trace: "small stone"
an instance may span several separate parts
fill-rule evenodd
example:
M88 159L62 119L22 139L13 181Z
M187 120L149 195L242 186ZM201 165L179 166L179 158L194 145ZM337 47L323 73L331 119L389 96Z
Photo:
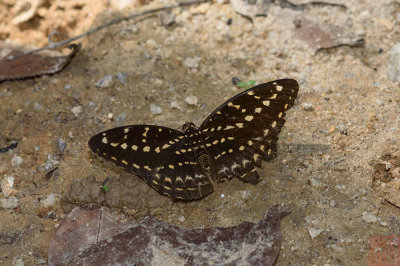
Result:
M310 178L310 183L312 187L318 187L320 188L325 186L325 184L321 182L320 181L313 178Z
M150 39L146 41L146 45L151 48L154 48L156 45L157 44L155 40L154 39Z
M329 130L328 133L331 134L335 132L336 128L334 125L332 125Z
M14 266L23 266L25 265L24 262L23 258L19 256L15 256L17 257L14 257L11 265Z
M387 30L391 31L393 29L394 25L394 23L389 20L385 18L380 18L378 21L379 24L385 27L386 27Z
M172 101L170 104L170 108L172 109L175 109L182 110L182 108L179 104L178 101L174 100L176 101Z
M150 106L150 110L152 114L157 115L158 115L162 113L162 109L161 107L154 104L151 104Z
M44 199L42 203L43 203L44 207L50 207L54 206L54 205L56 201L55 195L54 194L50 194L46 199Z
M370 212L363 212L362 214L362 218L365 222L369 223L373 223L377 222L378 218L377 217L374 213Z
M349 133L347 128L345 124L341 123L337 126L337 129L340 133L344 135L348 135L348 133Z
M119 114L116 118L117 125L118 124L122 124L122 123L125 119L127 115L125 114L127 113L123 113Z
M69 90L73 87L72 86L71 84L67 84L64 86L64 90Z
M336 206L336 202L334 200L330 200L330 205L331 207L335 207Z
M34 109L37 110L42 110L43 109L42 105L36 102L34 104Z
M189 57L185 59L183 63L183 66L188 67L186 68L197 69L199 66L199 61L202 59L199 57Z
M182 223L183 222L185 221L185 217L184 216L180 216L178 219L178 221Z
M101 88L107 88L111 85L112 81L112 76L110 75L108 75L102 78L98 81L95 84L96 87Z
M198 100L196 96L188 96L185 98L185 102L189 105L196 105L198 104Z
M14 155L11 160L11 164L12 166L16 166L21 165L23 161L22 157L18 156L19 155Z
M394 168L391 172L391 173L394 179L395 178L400 178L400 167L398 167Z
M12 196L7 199L0 199L0 203L4 209L13 209L17 207L18 207L19 203L17 198L14 196Z
M79 116L79 113L80 115L83 111L82 106L76 106L72 108L71 107L71 112L73 113L75 117Z
M241 80L240 81L239 77L234 76L233 78L232 76L232 84L235 85L239 84Z
M318 236L324 231L323 229L309 228L308 227L308 231L311 238L313 239Z
M175 16L172 12L168 11L162 11L158 14L161 24L164 26L168 26L172 25L175 21Z
M5 198L9 198L10 196L14 196L17 192L14 188L13 190L14 181L14 177L12 176L7 176L3 178L0 183L1 191L2 191Z
M113 117L113 113L108 113L107 116L108 119L112 119Z
M47 171L52 169L56 166L55 165L59 164L59 158L56 156L52 156L54 155L49 154L44 166L45 166L45 170Z
M247 199L251 194L252 193L248 190L244 190L246 191L240 191L242 199Z
M392 49L390 50L388 64L388 72L387 72L389 79L390 79L395 82L400 82L400 43L396 43Z
M123 84L126 84L127 82L127 77L126 73L120 72L118 72L117 75L118 80Z
M65 141L64 140L60 138L60 139L57 140L57 144L58 148L61 152L65 152L63 151L65 150L67 145Z
M310 103L303 103L302 106L305 111L314 111L313 105Z

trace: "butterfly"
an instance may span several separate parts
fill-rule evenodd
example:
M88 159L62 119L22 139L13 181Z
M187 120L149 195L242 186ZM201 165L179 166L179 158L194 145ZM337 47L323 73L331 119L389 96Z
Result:
M237 177L243 181L256 185L261 179L255 168L261 166L263 161L268 161L276 157L278 136L285 122L285 112L293 106L299 89L298 81L291 79L281 79L255 86L234 96L221 105L206 118L199 127L189 121L184 124L181 131L166 127L153 125L131 125L114 128L101 132L90 138L88 144L93 152L143 179L158 192L179 201L191 201L199 199L213 192L215 184Z

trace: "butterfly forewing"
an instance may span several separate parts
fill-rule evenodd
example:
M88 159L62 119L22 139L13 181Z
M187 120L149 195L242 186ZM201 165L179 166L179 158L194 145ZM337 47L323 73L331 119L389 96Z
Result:
M208 141L207 150L214 160L213 165L213 174L218 177L217 179L224 177L229 179L233 176L245 178L247 173L251 173L255 169L253 165L260 166L262 160L269 160L276 156L278 135L285 122L285 112L292 107L297 96L298 90L298 84L295 80L289 79L284 79L258 85L235 96L228 100L207 117L199 128ZM254 181L246 180L253 183Z

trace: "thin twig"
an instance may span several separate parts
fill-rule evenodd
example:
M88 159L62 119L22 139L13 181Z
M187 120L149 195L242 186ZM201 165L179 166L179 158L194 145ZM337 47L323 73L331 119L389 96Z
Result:
M147 10L138 12L125 17L118 18L111 21L74 37L58 42L52 42L49 35L49 45L38 49L33 50L17 55L7 57L7 60L12 60L16 58L30 54L36 53L45 50L49 50L54 49L58 47L63 46L76 40L89 35L93 33L101 30L112 25L144 15L154 13L179 7L209 2L211 0L189 0L191 1L180 2L172 4L157 8Z

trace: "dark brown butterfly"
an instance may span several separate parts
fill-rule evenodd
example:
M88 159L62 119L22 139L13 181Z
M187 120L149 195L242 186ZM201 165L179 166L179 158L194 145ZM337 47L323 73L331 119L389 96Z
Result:
M188 201L199 199L213 192L214 184L235 177L255 185L260 181L260 177L255 167L261 167L262 161L268 161L276 156L278 136L285 122L285 112L292 107L296 99L299 87L297 81L290 79L281 79L256 86L240 93L231 98L209 115L198 128L193 123L187 122L182 127L182 131L154 125L135 125L119 127L104 131L92 137L89 141L89 145L92 151L105 159L123 167L127 171L135 174L145 180L148 184L159 192L177 200Z

